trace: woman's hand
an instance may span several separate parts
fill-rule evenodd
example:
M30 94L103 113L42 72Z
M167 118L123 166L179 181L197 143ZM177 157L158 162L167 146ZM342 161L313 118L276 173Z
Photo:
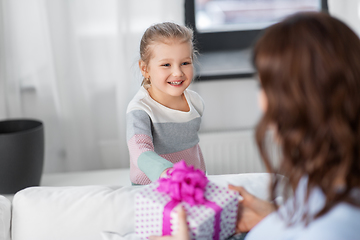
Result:
M246 232L250 231L253 227L269 214L276 210L272 203L262 200L256 197L245 190L246 188L229 185L229 189L237 191L244 199L240 201L239 208L237 224L237 232Z
M149 236L149 239L152 240L190 240L189 234L189 230L187 224L186 215L185 210L181 207L178 211L178 215L179 227L178 232L173 236L166 236L162 237L158 236Z

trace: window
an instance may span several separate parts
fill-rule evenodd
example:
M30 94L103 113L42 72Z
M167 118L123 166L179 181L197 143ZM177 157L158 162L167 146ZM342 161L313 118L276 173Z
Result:
M327 11L327 0L185 0L185 20L186 24L194 29L196 45L203 56L199 58L200 64L197 69L198 77L202 79L232 78L237 77L247 77L252 75L253 71L249 60L250 54L250 48L261 31L265 28L279 21L289 15L301 11ZM226 64L222 66L216 59L227 59ZM239 61L246 64L239 67ZM233 67L228 65L233 62Z

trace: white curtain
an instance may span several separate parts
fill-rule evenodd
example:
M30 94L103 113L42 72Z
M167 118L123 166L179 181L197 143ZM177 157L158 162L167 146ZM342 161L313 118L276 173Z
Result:
M45 126L45 172L59 172L128 167L128 151L126 146L125 115L127 104L140 86L141 78L137 65L140 38L144 30L153 23L164 21L171 21L184 24L184 0L29 0L0 0L0 119L29 118L42 120Z

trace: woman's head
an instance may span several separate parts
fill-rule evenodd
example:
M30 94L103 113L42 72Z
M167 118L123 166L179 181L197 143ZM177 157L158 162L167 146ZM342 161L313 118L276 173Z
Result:
M279 171L289 177L291 185L295 186L300 178L305 175L309 175L309 186L320 186L327 197L326 209L335 202L339 201L339 191L334 190L340 186L346 186L345 190L355 186L360 186L360 155L359 151L360 135L360 38L342 22L324 13L301 13L292 16L272 26L266 30L257 43L254 50L254 64L257 69L262 88L267 99L266 110L257 128L257 137L259 146L269 170L273 170L264 151L264 138L266 130L270 125L274 126L281 143L283 159ZM341 197L343 201L349 194L347 192Z
M191 50L191 58L194 59L195 54L196 50L194 49L193 38L193 32L190 28L183 26L170 22L165 22L150 26L145 32L142 37L140 44L140 67L147 67L153 55L153 49L156 44L162 43L166 44L181 43L189 43ZM142 85L150 84L150 80L144 77Z

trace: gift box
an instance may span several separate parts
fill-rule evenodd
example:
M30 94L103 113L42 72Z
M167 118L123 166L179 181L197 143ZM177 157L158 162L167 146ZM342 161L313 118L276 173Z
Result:
M238 193L227 188L219 186L214 183L209 181L201 170L196 170L191 166L186 166L185 161L175 164L169 178L163 178L149 185L144 187L135 194L135 230L137 235L142 239L146 239L152 235L162 236L175 234L178 228L177 219L177 214L178 206L181 205L186 212L191 239L210 239L223 240L235 233L238 204Z

